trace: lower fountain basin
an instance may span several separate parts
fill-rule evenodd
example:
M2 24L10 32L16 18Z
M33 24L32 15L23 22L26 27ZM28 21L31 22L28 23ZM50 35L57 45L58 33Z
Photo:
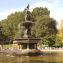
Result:
M16 51L14 47L14 54L19 55L28 55L29 56L40 55L40 50L37 49L37 43L42 39L36 38L18 38L14 40L13 43L14 44L16 45L17 43L19 47L18 48L18 52L17 49Z
M16 41L17 44L17 42L20 43L37 43L42 39L38 38L18 38L13 41Z
M13 54L12 52L13 55L22 56L22 55L25 56L37 56L41 54L41 51L37 49L29 49L17 50L14 49Z

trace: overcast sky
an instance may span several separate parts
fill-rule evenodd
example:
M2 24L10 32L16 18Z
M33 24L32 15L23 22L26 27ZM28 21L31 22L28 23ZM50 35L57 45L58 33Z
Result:
M30 10L33 10L33 8L38 7L47 7L50 11L50 16L56 20L57 20L58 24L63 18L63 0L1 0L0 3L0 20L7 18L8 15L12 13L17 11L21 11L25 9L24 8L28 5L26 4L30 4Z

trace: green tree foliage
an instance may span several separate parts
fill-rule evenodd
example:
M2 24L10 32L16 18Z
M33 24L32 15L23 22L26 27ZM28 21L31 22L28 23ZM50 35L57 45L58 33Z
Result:
M50 12L47 8L37 7L38 8L34 8L32 12L32 14L34 18L38 16L40 16L49 15L50 13Z
M22 12L16 12L14 13L13 13L7 17L8 18L2 21L2 22L4 35L7 36L12 39L17 35L18 31L18 24L22 22L23 20L24 22L24 13Z
M3 33L2 21L1 23L0 21L0 44L6 43L4 42L6 38L6 37Z
M63 42L63 20L61 20L60 27L58 30L58 35L61 41Z
M32 13L31 14L32 14L32 20L35 21L35 25L32 27L32 30L33 31L32 34L34 37L42 37L43 38L46 37L46 35L50 36L50 35L55 35L57 33L57 29L56 29L56 21L53 18L50 18L49 14L50 14L50 11L47 8L37 7L37 8L33 9ZM24 12L15 12L15 13L13 13L8 16L7 19L5 19L2 21L3 33L6 37L14 39L15 36L17 36L19 33L18 33L18 24L23 22L22 21L24 21ZM21 33L24 33L22 32L22 29L20 30ZM48 39L49 42L49 39ZM51 36L52 37L52 36ZM49 38L49 37L48 37Z
M55 40L55 35L46 35L44 38L44 44L50 46L48 47L54 46L56 39Z
M63 45L63 43L59 36L56 36L56 41L54 45L56 47L62 47Z
M59 47L63 46L63 20L61 20L60 26L58 30L58 32L56 36L56 41L55 46Z
M1 45L3 38L2 40L3 36L2 31L2 26L0 21L0 43Z
M55 21L52 17L51 19L49 15L50 13L50 12L47 8L43 8L39 7L41 8L35 8L32 12L33 17L35 21L35 25L32 33L34 35L32 36L38 37L42 37L44 42L45 39L47 41L44 43L45 44L49 45L49 46L54 44L55 42L54 43L55 39L53 41L53 34L55 38L57 32L56 23L56 19ZM51 39L51 40L50 42L49 37ZM52 36L50 36L50 35L51 35ZM44 37L45 37L45 38L44 39ZM47 37L47 36L48 36L48 37ZM47 40L46 39L47 38Z
M41 17L37 17L37 20L35 24L34 31L36 37L43 37L47 35L48 34L56 34L57 32L56 25L56 21L48 16L45 16Z

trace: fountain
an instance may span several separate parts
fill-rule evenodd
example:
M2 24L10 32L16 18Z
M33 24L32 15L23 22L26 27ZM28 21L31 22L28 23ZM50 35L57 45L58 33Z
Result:
M37 44L40 40L40 38L33 38L31 34L31 27L33 26L34 22L31 21L31 14L29 10L29 3L25 10L25 21L22 22L24 23L20 24L25 28L23 32L24 32L22 39L20 36L20 38L16 38L13 42L13 44L18 44L20 46L18 47L21 51L21 53L19 54L26 55L39 55L40 54L40 50L37 49Z

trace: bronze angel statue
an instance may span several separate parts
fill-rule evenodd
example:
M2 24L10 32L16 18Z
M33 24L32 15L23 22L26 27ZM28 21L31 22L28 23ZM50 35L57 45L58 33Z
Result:
M31 14L29 10L29 3L25 9L25 22L27 20L31 20Z

